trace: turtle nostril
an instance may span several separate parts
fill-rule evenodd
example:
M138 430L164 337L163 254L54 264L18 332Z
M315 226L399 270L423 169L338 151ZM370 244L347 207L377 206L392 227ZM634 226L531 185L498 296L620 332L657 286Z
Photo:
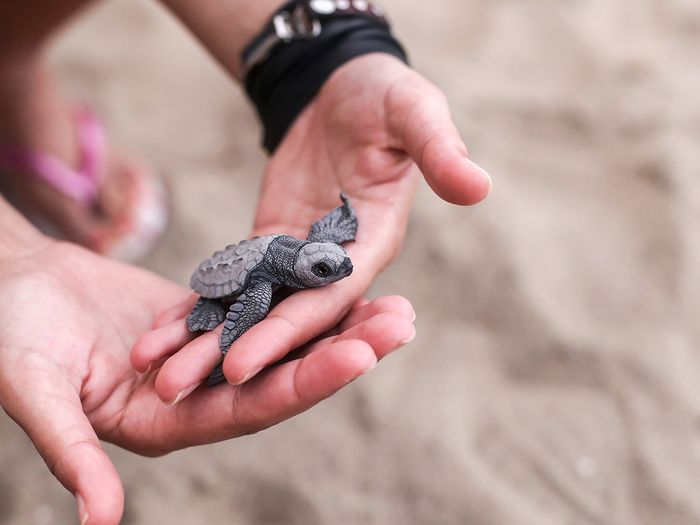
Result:
M351 274L353 270L353 266L351 261L349 258L345 258L342 264L341 265L341 271L342 269L344 275L347 276Z

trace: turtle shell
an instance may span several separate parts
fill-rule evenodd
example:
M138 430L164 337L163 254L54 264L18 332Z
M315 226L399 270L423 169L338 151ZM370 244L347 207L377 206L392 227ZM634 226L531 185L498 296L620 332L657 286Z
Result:
M212 257L202 262L192 275L190 281L190 287L204 298L216 299L240 294L248 284L251 272L261 264L270 245L280 235L267 235L269 236L256 237L250 240L244 240L237 244L228 246L223 250L215 252Z

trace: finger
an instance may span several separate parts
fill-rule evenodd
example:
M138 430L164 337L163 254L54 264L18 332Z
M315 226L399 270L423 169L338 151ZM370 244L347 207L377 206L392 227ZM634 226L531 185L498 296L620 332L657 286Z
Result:
M168 325L161 327L139 338L132 349L131 358L131 363L134 369L142 373L155 369L157 363L161 363L169 356L176 353L197 337L190 332L181 318ZM388 311L390 305L381 298L376 309L371 312ZM362 298L353 306L353 310L357 310L371 302ZM366 317L371 313L364 309L359 315ZM186 304L189 311L191 301L188 300ZM200 344L209 340L203 339ZM215 333L220 334L220 329Z
M349 340L362 340L369 344L373 349L378 360L382 359L391 352L411 342L415 338L416 332L411 317L396 312L383 312L375 315L347 329L334 338L334 342ZM312 344L311 352L316 350Z
M298 292L285 299L271 311L269 315L242 335L232 346L223 362L223 370L228 382L235 385L244 383L266 366L279 360L293 350L305 344L325 332L340 321L357 299L356 294L360 295L366 289L365 278L357 273L331 286Z
M258 431L280 422L304 411L331 395L376 365L376 357L371 347L365 341L349 340L326 345L322 350L311 354L303 359L292 361L273 368L243 386L236 387L224 386L199 390L178 406L178 420L187 421L187 429L183 431L182 439L189 444L221 440Z
M395 313L414 321L416 317L412 304L406 298L396 295L394 296L386 296L380 297L371 301L366 301L360 305L356 303L356 305L341 322L335 330L336 335L348 329L381 313Z
M188 395L208 377L212 370L221 360L221 353L218 342L221 331L221 326L215 330L202 335L192 341L165 362L159 371L155 383L155 389L159 398L166 404L176 404Z
M11 395L3 395L3 404L8 413L26 432L56 478L76 497L81 524L96 525L118 525L123 511L123 490L116 470L108 457L102 449L98 439L88 419L82 409L79 393L73 388L59 371L46 372L46 378L33 370L32 379L15 386Z
M192 294L187 299L165 310L157 315L152 325L153 330L171 323L177 320L185 318L191 311L198 298L197 294Z
M361 298L356 301L354 305L352 306L351 311L354 311L370 303L371 301L365 298Z
M370 318L350 327L338 335L325 338L311 344L301 350L291 353L288 357L292 356L296 359L309 355L320 350L329 344L347 340L363 340L373 348L378 361L382 359L392 352L414 340L416 333L412 318L403 314L392 312L386 312L375 315Z
M403 82L397 82L390 91L386 99L387 119L390 131L417 164L431 188L443 199L454 204L463 205L474 204L484 199L490 191L492 183L486 171L468 158L467 150L451 117L446 100L442 92L426 80L411 71L410 76Z
M303 353L296 357L305 356L326 346L334 341L363 340L373 348L378 359L413 340L415 334L413 310L407 300L401 297L384 297L353 311L349 316L354 318L354 324L344 320L345 329L339 336L325 338L306 349ZM192 393L209 375L212 369L219 361L221 356L218 344L219 329L217 333L212 332L196 339L167 361L158 373L155 384L156 392L163 402L170 404L176 404Z
M136 342L132 348L130 356L130 361L133 368L139 372L144 373L151 369L155 369L160 361L170 355L176 352L182 348L196 337L189 331L184 320L181 319L170 323L143 335Z
M235 343L224 361L223 369L228 381L233 384L243 384L265 367L283 358L290 352L305 344L325 331L325 327L314 334L313 327L309 327L308 322L323 321L325 317L318 312L326 313L338 305L331 304L317 308L316 301L291 302L294 296L288 299L286 303L282 303L265 319L252 328ZM413 309L409 302L402 297L395 296L381 298L356 308L349 313L337 328L330 332L336 334L383 312L393 312L412 320L415 316Z
M167 404L175 404L181 401L206 379L221 359L221 354L218 343L221 331L221 326L215 330L195 339L166 361L159 372L155 384L156 392L161 400ZM392 298L381 298L375 301L375 308L368 308L372 303L363 299L357 301L351 314L355 320L352 324L344 321L346 329L384 311L412 311L410 304L403 298L397 296ZM255 366L261 368L271 363L265 361L264 356L258 358ZM407 313L405 317L411 316Z

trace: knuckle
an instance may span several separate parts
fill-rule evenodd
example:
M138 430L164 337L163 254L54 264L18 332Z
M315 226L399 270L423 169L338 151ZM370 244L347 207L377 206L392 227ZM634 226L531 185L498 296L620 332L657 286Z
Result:
M243 409L244 405L242 395L242 389L237 387L232 390L230 405L228 415L228 422L226 426L226 433L232 437L236 437L253 434L257 432L255 428L247 422L247 418L243 415Z

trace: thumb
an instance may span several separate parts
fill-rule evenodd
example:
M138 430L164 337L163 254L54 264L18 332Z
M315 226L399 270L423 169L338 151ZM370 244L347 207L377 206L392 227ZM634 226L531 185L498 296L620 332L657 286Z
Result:
M60 372L43 375L33 371L32 379L13 386L5 384L0 393L3 406L7 412L23 429L32 441L53 474L75 496L81 525L118 525L123 511L123 490L116 469L100 445L98 438L82 408L79 393Z
M412 70L404 81L394 83L386 99L387 120L390 132L401 144L401 148L407 152L417 165L434 192L443 199L453 204L464 205L474 204L484 199L490 191L492 183L486 171L468 158L467 150L452 120L444 93Z

